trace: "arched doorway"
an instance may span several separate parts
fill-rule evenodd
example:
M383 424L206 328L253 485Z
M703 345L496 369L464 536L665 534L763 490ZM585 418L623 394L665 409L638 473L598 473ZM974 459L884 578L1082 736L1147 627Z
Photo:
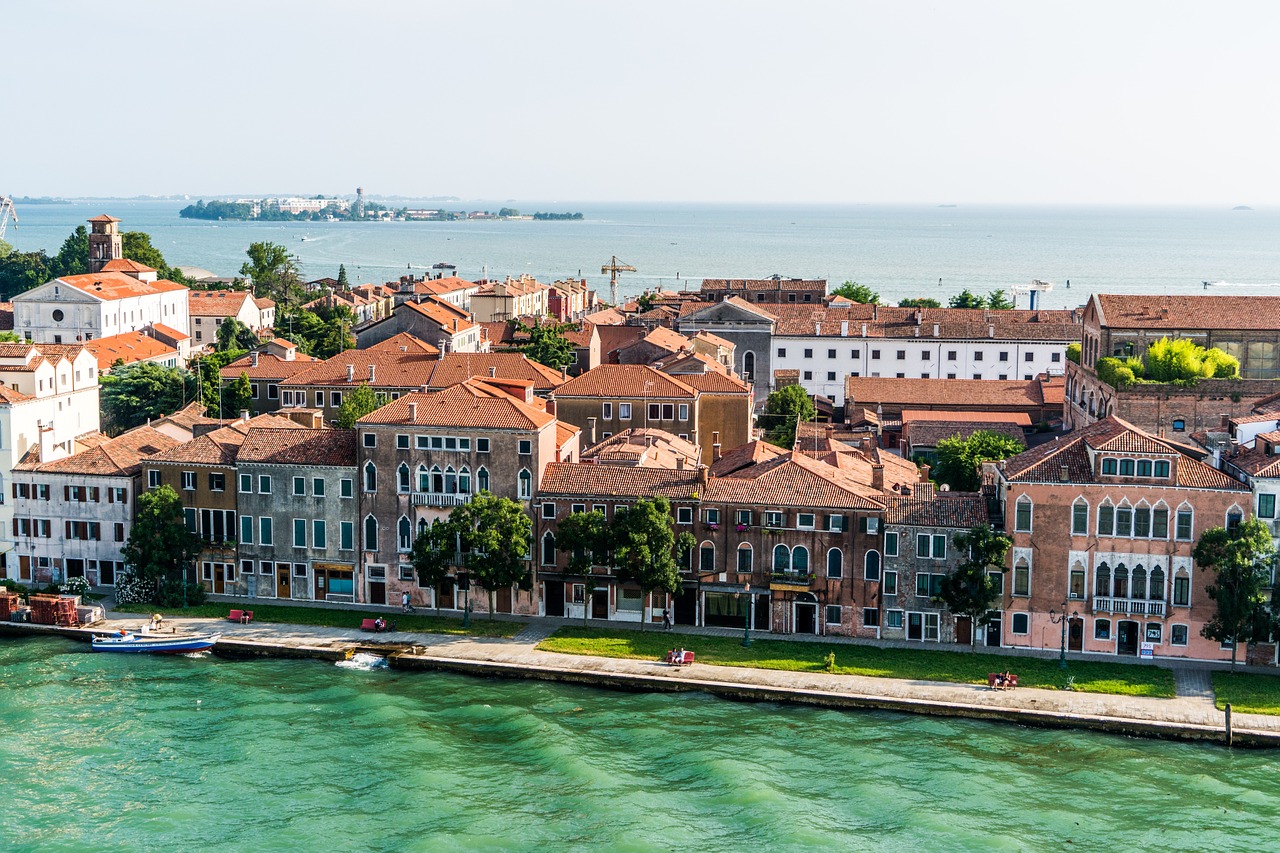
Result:
M754 352L747 350L743 356L742 369L743 379L749 382L753 381L755 373L756 358Z
M818 605L816 597L812 593L804 592L797 595L793 605L793 616L794 634L818 634Z

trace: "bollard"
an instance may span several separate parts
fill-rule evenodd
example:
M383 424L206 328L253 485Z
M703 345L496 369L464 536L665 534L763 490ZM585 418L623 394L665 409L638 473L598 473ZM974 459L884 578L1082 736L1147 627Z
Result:
M1232 712L1231 703L1225 704L1225 724L1226 742L1229 748L1233 745L1232 720Z

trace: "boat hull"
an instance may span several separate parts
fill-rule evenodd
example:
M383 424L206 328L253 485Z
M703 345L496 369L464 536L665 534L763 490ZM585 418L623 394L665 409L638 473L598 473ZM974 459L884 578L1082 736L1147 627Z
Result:
M187 637L154 638L129 635L124 637L93 637L92 648L95 652L142 654L184 654L211 650L221 635L212 635Z

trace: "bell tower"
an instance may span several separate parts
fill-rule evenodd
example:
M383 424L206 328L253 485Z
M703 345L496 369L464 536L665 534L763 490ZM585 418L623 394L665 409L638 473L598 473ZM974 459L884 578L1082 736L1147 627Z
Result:
M123 258L122 238L117 225L121 220L104 214L88 220L91 227L89 235L89 272L94 273L100 272L109 261Z

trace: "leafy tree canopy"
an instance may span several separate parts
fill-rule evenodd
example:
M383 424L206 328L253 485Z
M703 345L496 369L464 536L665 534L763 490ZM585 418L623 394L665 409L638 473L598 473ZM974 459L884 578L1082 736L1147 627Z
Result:
M142 493L138 496L136 517L128 540L122 549L122 555L134 576L154 585L158 592L161 581L187 568L199 553L201 546L198 537L187 530L181 499L171 486L165 485Z
M1253 518L1241 522L1233 532L1219 526L1204 532L1193 551L1193 558L1199 566L1216 572L1215 581L1205 589L1215 604L1215 614L1204 625L1201 632L1203 637L1231 644L1231 667L1235 664L1237 649L1240 643L1267 641L1276 627L1275 611L1268 612L1268 589L1271 561L1275 554L1269 529L1266 522ZM1273 594L1271 607L1276 607Z
M526 559L532 540L532 521L520 503L482 491L469 502L453 509L449 520L461 540L465 567L475 581L488 592L490 620L495 612L495 595L497 590L529 582L529 572Z
M298 270L298 261L283 245L267 242L253 242L246 251L249 260L241 266L240 275L251 279L255 296L271 298L282 305L291 301L296 305L301 299L301 282Z
M252 386L246 372L241 372L238 378L225 389L222 395L222 418L234 418L239 417L241 412L252 410Z
M89 242L87 229L83 226L78 226L66 239L52 263L51 268L56 277L88 273L89 269Z
M953 308L966 308L973 309L986 307L986 301L980 296L973 293L967 288L960 293L952 297L949 301L949 306Z
M922 297L917 298L910 298L901 300L897 303L899 307L934 308L941 308L941 303L937 300L932 298Z
M681 588L677 558L677 545L682 553L688 546L688 541L677 542L673 527L670 502L664 497L638 500L621 518L614 519L614 556L620 578L625 582L634 582L647 594L658 590L674 594Z
M456 527L448 521L439 521L422 529L414 540L411 555L411 560L420 585L433 588L438 587L448 575L449 569L456 564L458 556L457 551Z
M1014 302L1008 298L1005 290L1001 289L997 289L989 292L986 304L987 308L1003 310L1008 309L1013 309L1015 306Z
M865 304L878 304L880 300L880 295L869 287L853 281L846 281L832 291L832 296L841 296L855 302Z
M246 351L256 347L260 342L256 333L251 330L247 325L234 318L227 318L217 327L216 342L217 350L224 351L230 349Z
M981 463L1005 459L1026 449L1026 445L1018 439L988 430L977 430L967 438L956 436L939 440L936 448L938 464L934 471L938 481L949 485L953 489L963 491L976 491L980 485L979 470Z
M941 597L953 615L969 617L975 627L989 623L989 613L998 605L1003 584L991 574L993 568L1003 574L1005 557L1012 544L1010 539L985 526L973 528L955 537L955 547L966 554L966 559L942 580ZM971 646L975 642L976 630L970 634Z
M566 326L553 323L537 323L532 326L521 325L520 329L528 334L529 341L521 350L531 359L556 370L566 367L573 362L575 347L563 334Z
M1193 384L1200 379L1213 378L1239 378L1239 361L1219 348L1205 348L1188 339L1175 339L1163 338L1151 344L1143 358L1131 357L1106 357L1098 359L1095 369L1100 379L1116 388L1146 382L1170 383L1184 385Z
M374 391L366 383L362 383L354 389L346 394L339 408L335 423L338 428L349 429L354 428L358 419L375 411L381 406Z
M765 412L766 418L767 440L771 443L789 450L794 446L797 426L800 421L808 421L815 417L816 409L812 399L801 385L791 385L770 393L766 401Z
M118 365L100 376L100 402L104 432L114 435L146 423L148 419L160 418L173 413L197 397L200 388L196 376L174 367L165 367L153 362L139 362L127 365Z

